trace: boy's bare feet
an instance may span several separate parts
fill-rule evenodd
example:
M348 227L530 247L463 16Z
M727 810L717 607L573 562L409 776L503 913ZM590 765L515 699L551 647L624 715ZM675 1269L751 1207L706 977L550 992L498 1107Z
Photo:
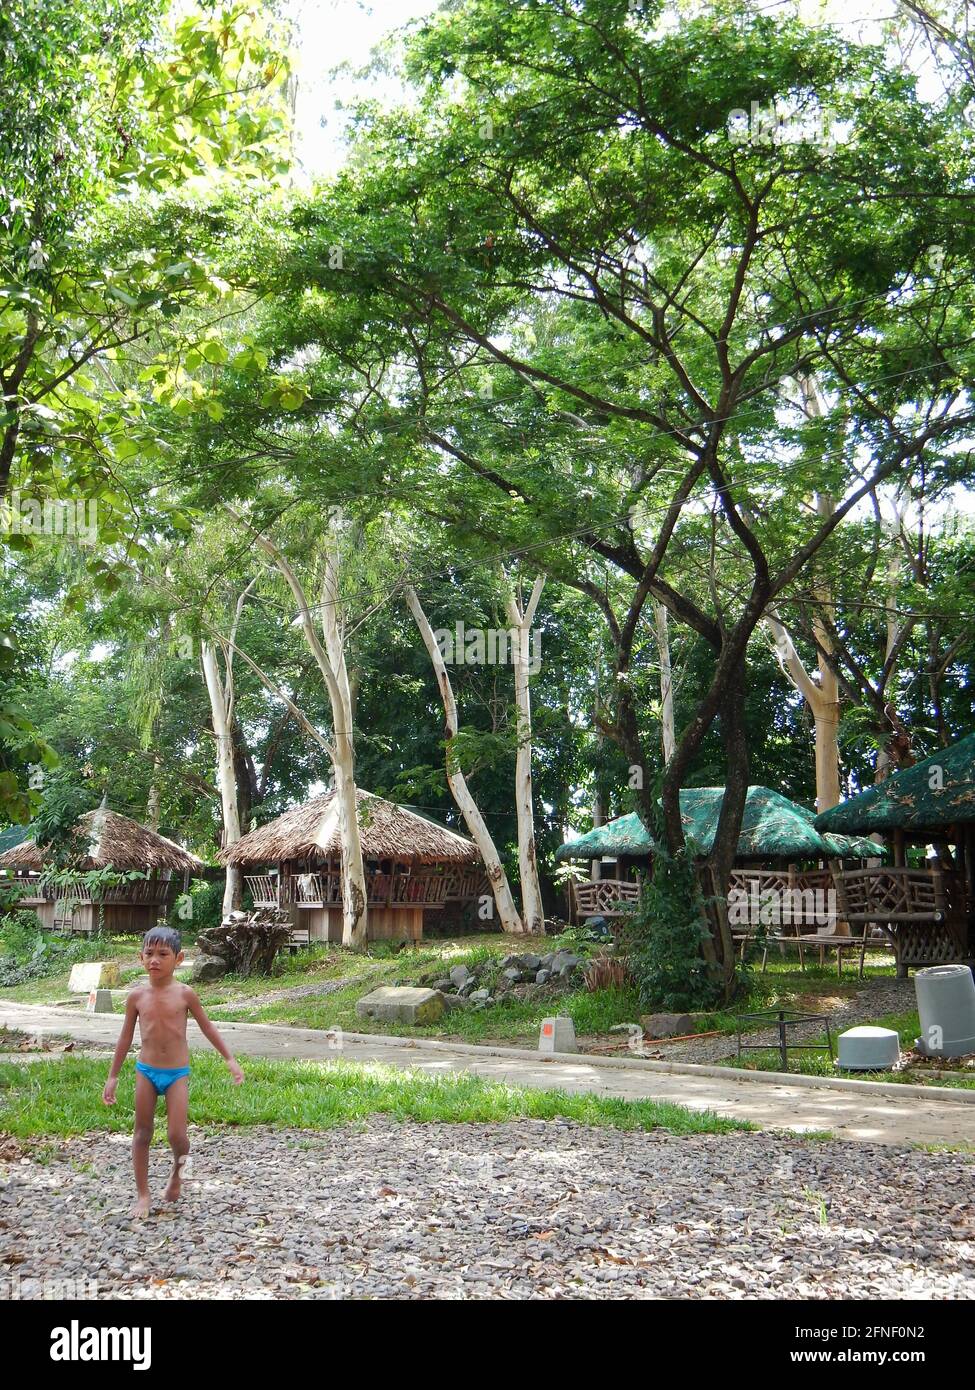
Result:
M139 1197L136 1203L132 1208L130 1212L130 1216L135 1217L145 1217L149 1214L150 1206L150 1198L148 1194Z
M163 1200L170 1202L178 1200L181 1195L181 1176L178 1168L174 1168L169 1181L163 1195Z

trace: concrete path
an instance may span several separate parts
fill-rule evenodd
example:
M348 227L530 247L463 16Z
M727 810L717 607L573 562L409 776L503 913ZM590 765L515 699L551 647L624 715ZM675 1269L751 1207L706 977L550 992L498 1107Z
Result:
M877 1143L975 1145L975 1092L860 1081L732 1072L726 1068L673 1064L635 1059L560 1056L549 1060L527 1050L346 1033L334 1035L318 1030L259 1024L219 1023L220 1031L237 1056L379 1063L436 1076L468 1072L488 1081L634 1100L645 1099L672 1101L694 1110L711 1110L722 1115L751 1121L764 1128L832 1132L837 1137ZM37 1006L0 1000L0 1024L17 1031L71 1037L112 1047L117 1039L123 1017L82 1013L69 1006ZM191 1050L206 1049L209 1045L191 1021L188 1035Z

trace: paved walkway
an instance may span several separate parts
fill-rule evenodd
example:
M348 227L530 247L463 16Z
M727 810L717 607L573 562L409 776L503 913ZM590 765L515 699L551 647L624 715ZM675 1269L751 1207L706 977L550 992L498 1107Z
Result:
M709 1110L770 1128L799 1132L830 1131L838 1137L876 1143L975 1144L975 1091L948 1091L932 1096L932 1089L843 1079L824 1084L819 1079L762 1077L755 1073L737 1074L727 1069L625 1059L561 1057L549 1060L529 1051L357 1034L331 1035L322 1031L260 1024L220 1023L220 1032L238 1056L379 1063L439 1076L463 1071L506 1085L595 1093L600 1096L673 1101L695 1110ZM121 1024L122 1016L85 1014L70 1006L40 1006L0 1001L0 1025L27 1033L43 1032L114 1046ZM190 1049L199 1050L209 1046L193 1023L189 1025Z

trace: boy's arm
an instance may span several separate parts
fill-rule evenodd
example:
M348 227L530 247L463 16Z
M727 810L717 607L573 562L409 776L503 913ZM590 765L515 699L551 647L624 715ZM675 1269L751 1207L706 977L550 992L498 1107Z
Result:
M118 1077L132 1042L138 1014L136 999L133 991L127 998L125 1017L113 1057L108 1078L103 1091L103 1100L108 1104L114 1103L117 1086Z
M215 1026L208 1017L195 991L186 986L188 1010L198 1025L204 1036L224 1058L236 1083L243 1081L243 1072Z

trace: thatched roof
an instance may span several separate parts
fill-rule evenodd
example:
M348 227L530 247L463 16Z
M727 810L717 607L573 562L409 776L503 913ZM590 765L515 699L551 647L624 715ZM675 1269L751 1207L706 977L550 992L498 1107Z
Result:
M81 816L72 835L78 851L72 866L84 870L111 868L117 870L196 870L203 867L202 861L169 839L127 817L112 811L104 805ZM30 836L0 855L0 869L43 870L49 862L44 850Z
M854 840L841 836L821 836L814 827L815 813L767 787L753 786L748 788L737 852L738 859L774 858L793 859L840 857L858 858L883 855L883 848L867 840ZM636 812L616 819L560 847L556 854L556 860L597 858L603 856L643 856L654 853L655 845ZM685 833L706 855L713 845L724 792L721 787L683 789L680 793L681 816Z
M368 859L383 859L423 864L446 863L475 863L479 857L476 847L469 839L411 810L357 788L357 809L363 856ZM338 822L338 807L333 790L291 809L269 823L247 834L219 856L221 863L240 866L272 864L289 860L314 861L340 857L341 849Z
M912 836L942 835L952 825L975 821L975 736L974 732L948 748L940 750L912 767L900 770L881 783L822 814L816 821L817 828L828 832L857 833L902 829Z

